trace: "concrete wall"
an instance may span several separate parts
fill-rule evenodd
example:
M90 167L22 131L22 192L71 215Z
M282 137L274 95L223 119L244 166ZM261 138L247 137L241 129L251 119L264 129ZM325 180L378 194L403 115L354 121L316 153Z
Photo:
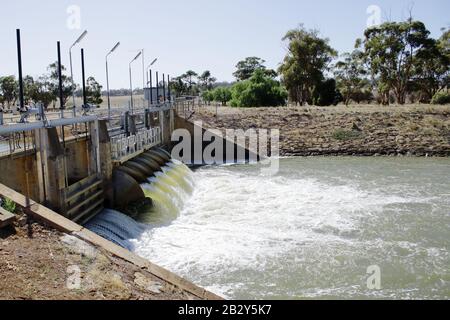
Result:
M89 176L89 167L90 163L89 159L87 141L84 139L79 141L74 141L67 143L65 148L66 156L66 163L67 173L69 185L77 182Z
M213 136L223 140L223 151L224 159L229 159L234 161L235 163L240 162L247 162L251 160L256 161L261 160L260 156L241 146L236 144L235 141L230 141L222 137L215 135ZM175 116L174 123L174 129L184 129L189 131L192 140L191 155L191 159L194 159L194 141L203 141L202 137L207 130L203 128L199 127L195 124L179 116ZM202 142L202 154L205 149L212 142ZM191 164L200 165L204 164L202 160L201 162L189 163ZM172 147L176 143L172 142ZM243 157L239 156L243 154Z
M36 157L34 153L23 154L23 153L14 155L14 157L5 156L0 158L0 183L8 186L21 194L27 195L28 191L31 198L34 199L38 199L39 197L38 179ZM27 179L29 188L27 190Z
M35 130L36 151L30 151L26 153L20 153L0 158L0 182L18 192L25 195L29 194L31 198L63 214L66 212L66 192L68 187L86 178L96 174L104 178L105 187L111 183L112 175L111 153L109 139L105 124L97 126L93 122L90 126L93 130L94 138L88 137L73 138L61 144L57 128L45 128ZM100 154L101 162L97 161L97 154ZM101 168L97 168L99 162Z

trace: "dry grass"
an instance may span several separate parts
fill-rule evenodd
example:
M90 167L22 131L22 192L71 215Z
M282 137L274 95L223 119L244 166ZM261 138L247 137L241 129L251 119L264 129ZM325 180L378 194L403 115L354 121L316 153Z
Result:
M280 128L280 154L289 156L332 155L391 155L408 154L420 156L430 155L437 156L448 156L450 151L450 105L444 106L413 105L397 106L364 105L347 107L341 105L334 107L299 107L257 108L242 108L220 107L216 114L216 107L208 107L204 109L197 109L192 116L192 120L201 120L206 128L217 128L221 130L258 128L267 129Z
M314 114L327 114L329 115L346 113L350 114L363 113L394 113L398 115L406 112L411 113L420 113L438 115L450 115L450 105L437 106L431 105L418 104L402 105L404 106L395 105L385 106L374 104L368 105L363 104L359 105L352 105L348 106L342 105L326 107L308 106L307 107L295 106L271 108L243 108L221 107L217 109L219 115L231 115L233 114L238 115L267 110L267 109L275 111L278 109L281 110L292 110L305 113ZM216 113L216 106L209 106L204 108L205 112Z
M116 257L96 247L89 255L75 245L63 243L61 239L63 235L59 232L40 224L34 223L28 227L16 225L8 229L0 229L0 300L15 300L19 299L34 300L104 300L124 300L196 299L193 296L160 279L140 268ZM68 277L72 275L67 267L78 267L81 273L81 287L77 289L70 289L67 285ZM136 275L139 271L139 280L144 279L146 283L156 283L160 285L160 291L151 290L138 284ZM19 221L23 221L24 217L20 216Z
M130 96L112 96L111 99L111 107L113 108L117 108L128 107L130 100ZM135 95L134 94L133 99L135 106L140 106L145 105L144 95ZM104 96L102 97L103 101L100 107L106 109L108 105L107 102L107 98L108 97ZM82 103L82 98L76 98L76 103L79 107ZM72 99L68 99L70 100L67 103L67 108L70 108L69 109L73 106Z

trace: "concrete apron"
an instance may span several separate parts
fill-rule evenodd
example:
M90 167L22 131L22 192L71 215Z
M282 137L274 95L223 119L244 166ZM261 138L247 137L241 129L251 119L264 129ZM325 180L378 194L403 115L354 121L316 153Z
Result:
M25 196L9 188L0 183L0 196L9 198L19 206L23 208L29 208L28 210L35 219L45 223L59 231L72 235L95 246L103 249L117 257L129 262L150 273L158 278L171 284L201 299L208 300L223 300L223 298L210 292L167 270L142 258L127 250L103 238L68 219L41 205L32 200L27 201Z

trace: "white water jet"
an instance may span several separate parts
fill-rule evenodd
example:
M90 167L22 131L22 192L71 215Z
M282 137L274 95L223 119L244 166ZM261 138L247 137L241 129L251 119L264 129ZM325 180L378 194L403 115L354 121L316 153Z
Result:
M167 166L163 167L161 172L157 172L154 177L150 177L147 182L141 185L146 196L152 199L153 203L153 207L151 211L139 215L139 221L136 221L122 213L109 209L104 210L86 225L88 229L113 242L129 250L133 250L133 239L138 239L145 230L154 227L162 225L174 220L178 217L187 199L192 192L193 188L192 171L183 164L175 162L168 162Z

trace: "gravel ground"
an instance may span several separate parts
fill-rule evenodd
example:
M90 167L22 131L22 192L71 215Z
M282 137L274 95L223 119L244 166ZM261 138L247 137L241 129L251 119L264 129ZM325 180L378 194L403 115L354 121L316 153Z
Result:
M179 300L194 299L195 297L152 275L127 262L112 256L108 253L98 249L83 241L71 236L66 235L40 224L36 223L28 225L23 222L23 226L16 225L7 229L0 230L0 300L128 300Z

